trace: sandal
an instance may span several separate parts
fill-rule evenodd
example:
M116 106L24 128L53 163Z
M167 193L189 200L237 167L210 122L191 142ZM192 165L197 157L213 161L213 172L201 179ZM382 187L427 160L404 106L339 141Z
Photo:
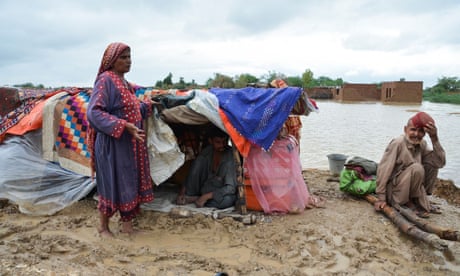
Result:
M432 205L431 205L430 209L430 213L437 214L442 214L442 212L440 208L436 206Z
M422 210L417 210L419 211L415 211L415 213L418 217L423 218L429 218L429 212Z
M406 203L405 205L402 205L415 212L416 212L417 208L417 207L414 203L410 202Z

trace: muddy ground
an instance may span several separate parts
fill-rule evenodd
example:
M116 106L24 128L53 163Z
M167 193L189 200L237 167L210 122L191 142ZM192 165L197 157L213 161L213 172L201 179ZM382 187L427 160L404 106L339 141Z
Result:
M132 237L118 232L119 226L117 218L112 219L111 225L116 237L102 239L97 232L98 216L96 201L88 197L52 216L36 217L21 214L14 204L4 201L0 205L0 275L214 275L218 272L225 272L229 275L460 275L460 242L446 241L447 250L439 250L424 242L415 239L402 232L384 215L374 211L372 205L365 200L344 194L338 188L338 182L326 171L312 169L304 171L304 177L311 192L326 199L325 208L309 209L298 215L265 215L254 211L257 221L253 224L245 224L232 218L215 219L201 215L180 218L164 213L144 210L134 223L143 232ZM436 194L432 199L444 213L440 215L433 215L426 221L456 230L460 230L460 191L449 181L440 180Z

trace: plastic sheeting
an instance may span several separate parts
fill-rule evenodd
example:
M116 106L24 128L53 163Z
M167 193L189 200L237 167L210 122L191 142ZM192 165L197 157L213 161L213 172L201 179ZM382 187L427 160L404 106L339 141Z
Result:
M253 147L245 161L251 182L252 188L257 199L265 213L301 213L311 203L310 198L311 196L303 179L299 157L299 148L294 138L287 138L275 141L270 151L265 151L258 147Z
M193 90L196 96L194 97L186 103L187 106L196 112L204 116L211 122L222 130L227 132L220 117L219 112L219 103L217 97L213 94L200 90Z
M184 164L185 158L185 154L181 152L173 131L159 116L157 109L154 109L154 114L147 119L147 145L150 163L150 172L152 179L156 185L159 185L165 181L174 174L174 172L180 168Z
M0 147L0 198L5 198L17 204L19 207L20 212L31 215L51 215L57 212L88 195L96 185L94 180L93 182L90 177L80 175L64 169L57 164L43 159L41 149L41 140L42 134L40 129L26 134L23 136L10 136Z

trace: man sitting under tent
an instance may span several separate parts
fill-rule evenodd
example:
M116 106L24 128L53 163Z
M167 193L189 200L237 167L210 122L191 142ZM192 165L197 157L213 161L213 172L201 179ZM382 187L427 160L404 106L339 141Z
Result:
M232 152L232 148L228 144L229 140L229 136L217 127L212 127L207 134L209 145L205 147L195 160L194 160L184 184L176 200L177 204L182 205L194 202L197 207L212 207L222 209L234 206L237 197L236 192L237 184L235 166Z

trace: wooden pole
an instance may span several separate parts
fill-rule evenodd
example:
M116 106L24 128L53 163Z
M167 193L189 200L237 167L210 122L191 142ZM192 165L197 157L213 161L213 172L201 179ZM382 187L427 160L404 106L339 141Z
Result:
M423 231L415 225L409 221L391 206L387 205L382 211L387 217L391 219L396 226L403 232L407 234L412 237L425 242L429 244L435 248L441 251L448 251L448 246L444 240L440 239L437 235ZM378 199L370 194L363 196L367 201L373 205Z
M235 204L235 207L239 213L243 215L247 214L246 198L243 179L243 173L242 164L241 160L240 155L232 140L232 145L234 160L236 173L237 187L237 200Z
M460 232L455 230L450 229L437 225L432 222L423 219L417 216L413 211L408 208L403 207L398 205L393 207L400 212L407 220L413 223L418 227L427 232L435 234L442 239L454 241L460 241ZM373 201L374 202L378 200L372 195L366 195L370 198L366 198L369 202Z
M460 241L460 233L457 231L445 228L435 224L431 222L418 217L413 211L408 208L406 208L399 206L394 207L406 218L425 231L436 234L438 236L442 239L454 241Z

